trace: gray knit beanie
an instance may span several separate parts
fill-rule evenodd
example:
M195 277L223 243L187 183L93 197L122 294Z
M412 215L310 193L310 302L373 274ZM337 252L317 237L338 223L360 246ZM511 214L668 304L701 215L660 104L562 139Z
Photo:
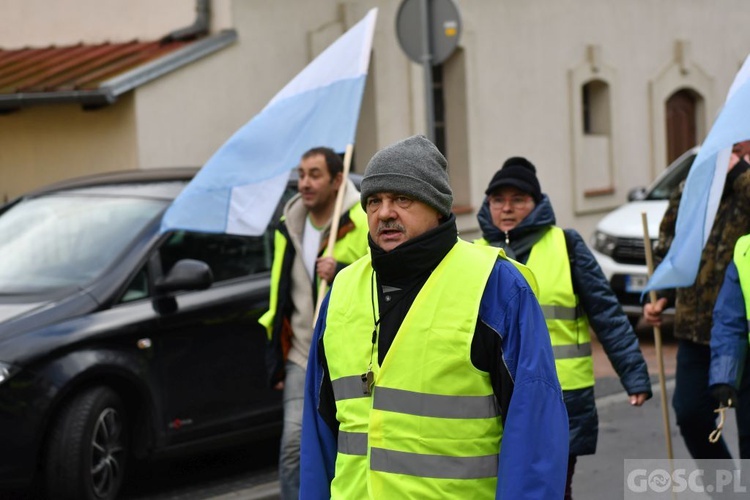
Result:
M407 195L436 209L441 215L448 217L451 212L453 197L447 172L447 161L434 144L425 137L417 134L380 150L372 157L365 170L360 189L362 207L366 210L366 199L375 193L388 192Z

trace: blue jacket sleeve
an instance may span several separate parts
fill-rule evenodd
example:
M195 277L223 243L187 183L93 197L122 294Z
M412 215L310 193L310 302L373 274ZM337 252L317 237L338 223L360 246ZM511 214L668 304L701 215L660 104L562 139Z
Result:
M573 242L574 264L571 269L573 282L580 299L581 305L587 316L590 324L627 393L632 394L645 393L652 397L652 389L647 365L640 349L638 339L614 292L593 255L577 231L566 229L566 236Z
M714 307L710 345L711 349L711 362L709 378L709 385L722 384L727 384L738 387L741 368L744 364L748 343L748 327L745 304L739 280L738 272L734 262L730 262L725 273L725 277Z
M330 428L321 417L318 408L320 397L320 389L324 377L325 363L319 348L319 342L325 327L329 294L322 303L318 319L314 331L308 362L305 387L300 459L300 499L305 500L310 499L314 500L330 498L330 484L334 476L337 447L336 437Z
M568 458L568 421L562 394L556 373L549 335L541 309L533 293L517 270L507 261L499 260L488 281L480 307L480 320L499 335L502 340L503 359L496 361L505 364L514 383L505 423L499 459L496 499L510 500L563 498Z

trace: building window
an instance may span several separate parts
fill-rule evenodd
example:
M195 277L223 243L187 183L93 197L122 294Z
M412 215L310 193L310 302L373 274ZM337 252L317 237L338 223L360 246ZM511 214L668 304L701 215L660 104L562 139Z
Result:
M582 115L583 133L587 135L610 135L610 97L609 86L606 82L599 80L591 80L582 86Z
M435 123L435 144L448 160L448 172L454 196L454 211L457 215L468 214L473 211L470 184L470 164L468 143L468 118L467 111L470 107L468 104L466 76L466 57L465 50L459 47L441 65L433 66L433 72Z
M615 70L603 62L600 48L596 46L588 46L586 53L586 60L569 71L570 107L572 129L571 140L572 163L571 168L571 187L573 192L576 215L599 212L613 208L621 202L617 188L618 174L617 161L618 137L616 132L617 126L617 74Z
M432 67L433 108L434 114L434 133L435 143L439 150L447 157L445 109L443 71L443 67L441 63Z

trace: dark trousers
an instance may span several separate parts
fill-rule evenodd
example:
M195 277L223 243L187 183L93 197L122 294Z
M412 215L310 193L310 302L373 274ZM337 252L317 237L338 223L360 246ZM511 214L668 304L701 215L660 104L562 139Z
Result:
M717 415L714 410L718 407L718 403L709 392L708 383L710 364L710 347L681 339L678 344L674 394L672 402L680 432L693 459L729 459L731 455L723 438L715 443L709 443L708 435L716 428ZM745 369L738 396L737 419L741 458L750 458L750 370Z
M564 500L572 500L572 478L574 473L575 467L577 460L577 456L573 455L569 455L568 461L567 472L567 476L564 495Z
M738 431L740 459L750 459L750 356L746 356L744 368L738 393L738 401L736 407L736 415Z

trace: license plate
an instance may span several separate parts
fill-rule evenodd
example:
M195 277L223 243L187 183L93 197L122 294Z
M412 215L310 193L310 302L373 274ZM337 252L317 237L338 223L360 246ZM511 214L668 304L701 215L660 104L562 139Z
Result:
M641 292L645 288L648 281L648 275L626 275L625 280L625 286L626 292Z

